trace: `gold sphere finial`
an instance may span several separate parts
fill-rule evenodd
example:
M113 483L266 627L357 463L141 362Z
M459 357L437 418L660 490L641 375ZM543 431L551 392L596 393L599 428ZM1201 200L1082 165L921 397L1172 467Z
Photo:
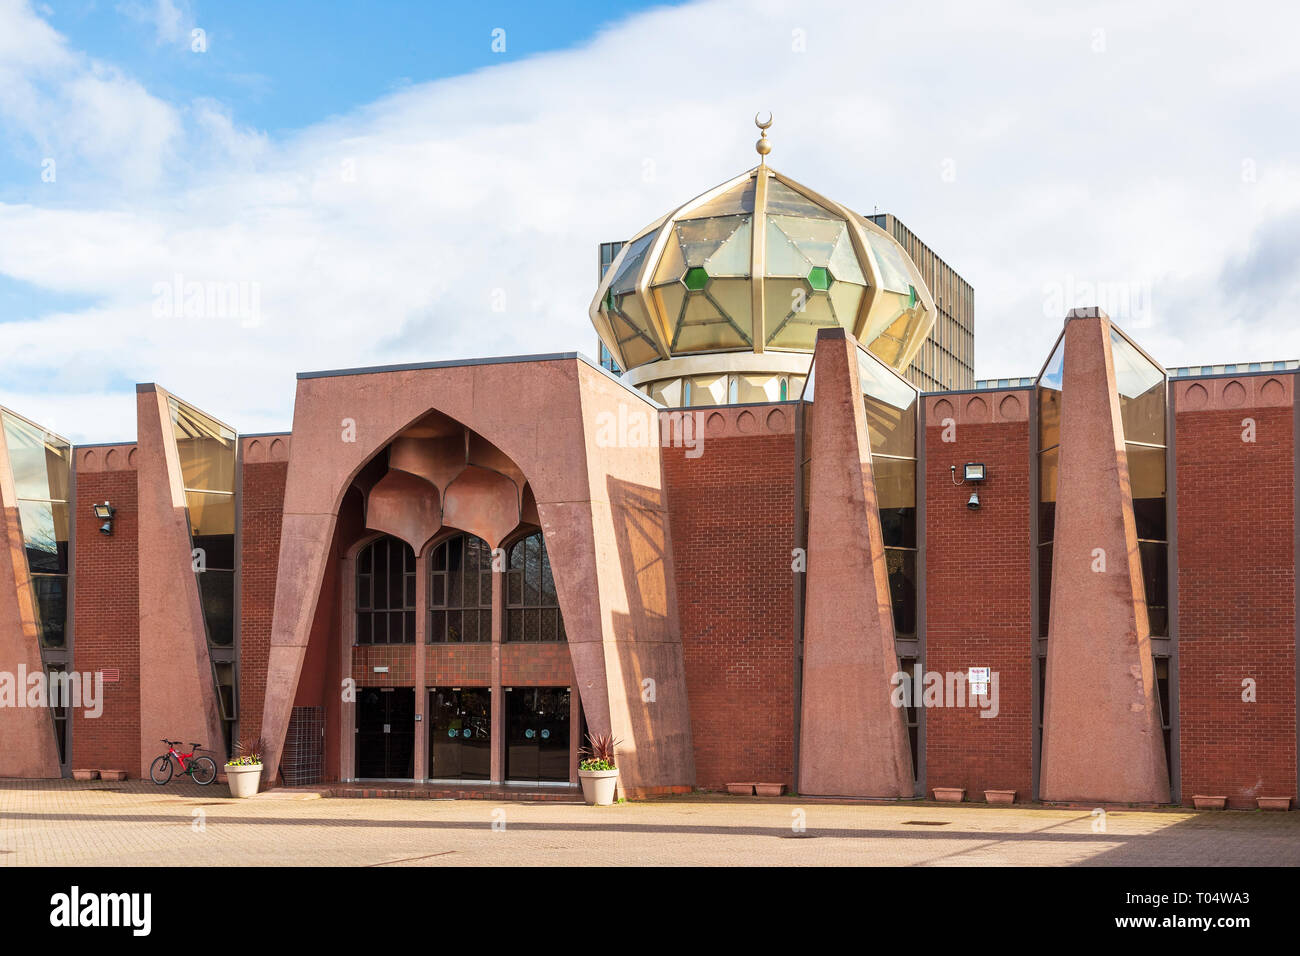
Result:
M761 157L760 164L765 164L765 158L771 151L772 147L770 142L767 137L767 130L772 125L773 119L773 114L768 110L766 121L761 120L762 113L756 113L754 120L755 124L761 131L761 135L755 146L756 150Z

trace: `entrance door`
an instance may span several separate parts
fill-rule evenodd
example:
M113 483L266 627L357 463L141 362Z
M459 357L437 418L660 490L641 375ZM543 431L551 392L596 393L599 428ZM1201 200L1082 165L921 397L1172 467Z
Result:
M511 781L526 782L570 782L570 690L562 687L547 687L533 688L517 687L507 690L506 705L506 778Z
M432 779L489 779L491 755L491 696L488 688L441 688L431 688L429 695L429 713L430 729L428 777Z
M364 687L359 689L356 707L356 777L360 779L413 779L415 693L414 688L390 688Z

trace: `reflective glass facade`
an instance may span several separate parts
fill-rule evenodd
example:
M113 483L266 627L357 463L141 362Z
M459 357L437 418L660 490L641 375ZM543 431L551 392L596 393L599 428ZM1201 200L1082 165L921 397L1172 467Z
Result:
M0 409L0 419L14 482L18 516L30 580L42 663L50 674L67 670L71 657L68 606L70 547L71 446L65 440L6 410ZM52 708L53 726L61 764L66 764L68 745L68 711L65 705Z
M198 587L227 750L231 748L235 723L238 717L236 631L236 498L237 436L233 430L171 396L168 401L171 424L182 475L192 546L192 561Z

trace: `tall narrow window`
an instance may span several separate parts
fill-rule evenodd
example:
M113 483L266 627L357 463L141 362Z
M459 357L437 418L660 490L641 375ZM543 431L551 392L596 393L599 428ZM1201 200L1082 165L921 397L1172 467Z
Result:
M360 644L392 644L413 643L415 638L415 620L416 560L413 550L404 541L385 535L364 548L359 555L357 563L356 642Z
M69 527L69 490L71 470L71 447L66 441L7 411L0 410L0 417L17 499L17 516L31 582L40 652L43 664L51 675L65 673L72 658L68 627ZM52 706L54 732L61 765L68 761L68 727L66 699ZM52 679L51 688L59 686Z
M430 619L428 643L491 642L492 584L491 552L486 542L472 535L458 534L436 545L430 557L430 586L429 591Z
M542 534L538 532L516 542L510 549L507 574L507 619L506 640L514 642L561 642L567 640L552 572Z
M1047 638L1049 625L1055 509L1059 468L1059 449L1064 345L1063 334L1052 355L1039 377L1036 395L1038 406L1038 424L1037 447L1039 480L1038 485L1038 539L1036 543L1038 558L1037 584L1038 604L1037 637Z
M1166 379L1163 371L1148 359L1118 331L1111 328L1112 348L1139 549L1151 636L1163 637L1169 636L1166 441Z
M867 353L859 351L859 378L863 391L879 517L883 538L896 637L913 638L917 632L916 415L917 392L913 387Z
M227 750L231 748L237 713L237 657L235 651L236 620L235 615L236 435L233 430L174 398L169 398L169 411L180 464L191 537L193 570L196 576L218 703Z

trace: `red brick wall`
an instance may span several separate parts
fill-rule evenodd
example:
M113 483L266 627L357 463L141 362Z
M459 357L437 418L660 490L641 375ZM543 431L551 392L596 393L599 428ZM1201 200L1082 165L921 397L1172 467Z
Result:
M71 765L75 768L122 769L137 777L140 764L139 616L137 530L137 478L134 469L105 472L79 472L73 511L76 529L74 639L74 668L82 673L114 668L121 672L118 683L105 683L102 715L90 720L79 709L73 712ZM113 535L102 535L90 505L108 500L116 509ZM166 749L159 742L158 753Z
M793 787L794 686L792 549L795 545L795 445L792 433L707 438L701 456L687 459L685 448L665 448L663 455L698 787L719 788L729 782L783 782Z
M971 667L987 666L1000 675L998 717L982 718L978 707L926 709L926 787L965 787L968 800L983 800L984 789L1016 789L1018 801L1032 799L1032 653L1030 527L1030 439L1027 419L1015 419L1028 411L1029 392L984 394L983 421L969 420L964 405L968 396L949 396L946 408L933 399L927 410L925 498L926 508L926 671L965 672ZM954 487L951 466L961 469L966 462L984 462L988 478L977 488L982 507L973 512L966 507L972 486ZM944 442L943 418L953 417L952 442ZM1009 394L1017 402L1003 404Z
M278 565L287 462L282 462L245 463L242 468L241 533L239 708L238 736L247 742L260 739Z
M501 683L505 686L573 686L573 673L568 643L508 643L501 644Z
M1229 387L1210 379L1191 402L1180 401L1175 418L1177 480L1179 616L1178 657L1182 800L1190 804L1193 794L1228 795L1230 806L1253 807L1255 796L1296 795L1296 757L1294 505L1294 427L1289 395L1273 396L1287 404L1228 407L1204 395ZM1256 421L1256 442L1242 442L1244 417ZM1256 681L1256 702L1242 701L1244 678ZM1179 383L1176 395L1196 386ZM1262 385L1243 378L1246 387Z

